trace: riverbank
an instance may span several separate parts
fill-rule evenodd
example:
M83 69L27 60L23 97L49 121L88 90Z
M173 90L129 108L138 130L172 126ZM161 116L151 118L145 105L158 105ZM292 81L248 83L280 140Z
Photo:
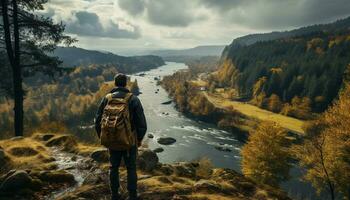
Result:
M108 171L108 151L99 146L83 144L70 135L50 134L36 134L28 138L19 137L0 141L1 151L3 156L0 161L5 167L1 169L0 188L0 199L59 199L63 200L84 198L93 199L104 199L109 198ZM138 160L139 191L142 199L150 199L154 200L161 199L199 199L203 200L220 199L289 199L281 190L262 185L258 185L233 170L218 168L212 168L209 160L201 160L197 162L181 162L170 164L159 163L157 154L148 149L140 149ZM126 172L123 166L121 172L122 193L123 199L126 195Z
M248 136L250 131L256 128L257 124L263 121L273 121L293 134L300 135L304 134L303 128L305 121L279 114L271 112L250 104L247 102L242 102L231 100L228 94L218 93L216 88L209 91L208 87L210 84L194 76L188 71L182 71L166 77L162 80L161 84L175 102L178 110L190 117L214 124L234 134L244 141Z

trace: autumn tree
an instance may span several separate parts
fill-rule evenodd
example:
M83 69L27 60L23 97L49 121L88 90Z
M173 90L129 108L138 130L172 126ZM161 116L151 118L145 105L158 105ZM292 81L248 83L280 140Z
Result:
M290 159L290 154L287 148L287 131L276 124L272 122L262 122L257 129L251 132L248 141L242 149L242 170L244 175L251 178L259 183L277 186L280 182L288 179L289 175L290 164L288 162L289 157Z
M60 62L57 58L48 56L47 53L52 52L55 48L57 44L69 44L75 41L64 34L64 26L62 23L56 24L51 19L37 14L37 10L44 10L43 3L44 5L48 0L1 0L1 12L2 20L0 32L0 48L6 50L7 55L8 65L2 65L1 68L9 68L12 73L12 77L8 75L6 78L11 77L13 90L15 119L15 134L19 136L23 135L23 105L24 93L22 83L23 75L32 75L39 71L52 75L59 69L58 67Z
M325 112L320 119L309 124L306 128L306 136L303 143L301 145L295 146L295 152L296 156L300 161L301 166L307 169L307 172L304 179L311 182L318 192L328 191L332 200L336 198L337 193L348 199L350 198L350 145L349 141L350 135L350 87L347 83L345 87L341 93L338 101Z
M281 111L282 107L283 106L281 101L279 97L280 96L275 95L277 94L272 94L269 99L268 102L268 110L272 111L277 113Z

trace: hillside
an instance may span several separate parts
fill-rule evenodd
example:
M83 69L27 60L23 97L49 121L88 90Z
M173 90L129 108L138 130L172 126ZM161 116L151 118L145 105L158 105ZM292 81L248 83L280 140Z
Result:
M89 50L84 49L75 47L58 47L53 54L58 57L63 61L62 65L65 67L84 66L92 64L108 64L117 66L118 71L126 73L130 73L148 70L165 64L162 58L155 56L151 55L139 56L132 56L130 57L120 56L112 53Z
M350 18L330 24L312 26L299 29L293 31L273 34L261 35L260 39L264 40L269 37L268 41L258 42L251 44L242 38L234 41L231 45L226 48L222 55L220 63L219 70L212 77L211 83L218 87L230 88L234 89L239 97L244 97L256 105L260 107L283 113L300 118L309 118L307 113L299 114L291 110L292 105L304 104L304 110L308 110L311 112L321 112L325 110L337 96L338 92L342 85L343 75L345 70L350 63ZM278 106L276 109L269 106L271 101L275 102ZM244 41L251 45L235 45L236 43ZM251 38L259 41L259 37L247 36L246 39ZM277 35L279 39L271 40L273 35Z
M167 57L186 56L198 57L205 56L219 56L222 52L224 48L224 46L222 45L213 45L211 46L199 46L192 48L188 49L172 50L163 50L153 51L152 54L157 55L163 57Z
M277 31L269 33L262 33L252 34L244 36L234 39L230 45L226 46L224 51L222 55L224 59L229 53L229 52L241 46L246 46L254 44L258 42L269 41L275 40L278 39L294 37L306 35L311 33L320 32L331 32L337 30L344 30L349 28L350 24L350 17L344 19L338 20L335 22L327 24L319 24L300 28L288 31Z

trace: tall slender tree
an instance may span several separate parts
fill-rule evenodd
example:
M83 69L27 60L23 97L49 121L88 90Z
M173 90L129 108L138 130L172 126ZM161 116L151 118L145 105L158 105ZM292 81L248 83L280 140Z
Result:
M52 52L58 44L64 44L68 45L74 42L75 40L68 36L64 35L64 25L61 23L57 24L52 21L52 19L36 14L35 11L44 9L43 5L48 1L46 0L1 0L1 11L2 21L0 33L0 49L6 49L9 66L4 64L0 67L10 67L12 72L12 83L13 90L15 121L14 119L15 135L18 136L23 136L23 105L24 93L22 85L23 79L23 75L33 75L37 72L40 71L52 76L56 72L60 70L59 66L60 62L58 58L48 56L47 53Z

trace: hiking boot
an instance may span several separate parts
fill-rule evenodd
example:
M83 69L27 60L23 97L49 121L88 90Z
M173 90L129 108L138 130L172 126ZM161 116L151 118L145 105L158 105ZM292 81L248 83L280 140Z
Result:
M113 195L111 196L111 200L120 200L121 199L119 194L115 195Z
M129 192L129 200L139 200L138 195L137 197L137 192L135 191L131 191L133 192Z

